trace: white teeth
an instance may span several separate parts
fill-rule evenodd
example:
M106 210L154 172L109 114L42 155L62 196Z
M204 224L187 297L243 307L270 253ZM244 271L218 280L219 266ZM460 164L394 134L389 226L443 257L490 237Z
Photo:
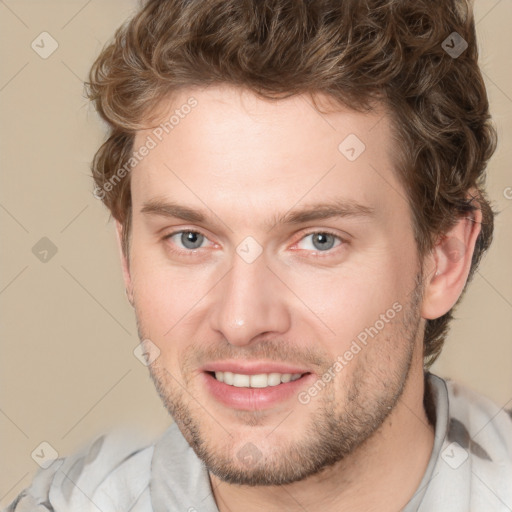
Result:
M281 382L281 374L277 373L269 373L267 379L267 384L270 386L275 386L280 384Z
M230 372L223 372L217 371L215 374L215 378L219 381L237 387L242 387L263 388L271 386L276 386L282 383L287 383L299 379L303 374L298 373L294 374L282 374L278 373L260 374L253 375L237 374Z
M251 375L250 378L250 387L257 388L262 388L267 387L267 375L265 374L258 374L256 375Z
M250 377L249 375L237 374L233 374L233 386L238 387L249 387L250 383Z

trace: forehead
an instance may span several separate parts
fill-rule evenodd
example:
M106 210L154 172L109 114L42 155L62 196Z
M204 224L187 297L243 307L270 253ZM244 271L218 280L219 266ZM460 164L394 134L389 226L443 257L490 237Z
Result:
M361 113L333 103L325 96L317 96L317 103L326 113L318 112L308 94L278 100L261 99L251 92L224 85L184 89L159 107L159 123L136 134L134 147L136 151L149 142L152 147L132 171L132 197L135 205L157 198L194 205L205 211L210 207L230 204L232 211L244 216L244 207L254 213L270 207L281 213L298 203L318 203L326 198L335 199L342 197L380 210L389 208L393 201L399 210L397 200L403 200L405 195L393 169L393 143L389 116L380 107L369 113Z

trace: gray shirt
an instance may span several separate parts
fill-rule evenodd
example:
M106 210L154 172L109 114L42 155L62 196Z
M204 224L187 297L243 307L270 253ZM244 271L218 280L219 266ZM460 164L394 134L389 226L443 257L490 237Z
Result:
M5 512L99 512L218 512L206 467L185 440L174 422L154 444L135 448L133 438L119 433L100 437L85 450L72 456L56 459L48 468L39 470L30 487L21 492ZM429 374L427 380L430 386L435 414L435 440L430 460L420 485L403 512L512 512L512 420L509 413L481 395L465 387Z

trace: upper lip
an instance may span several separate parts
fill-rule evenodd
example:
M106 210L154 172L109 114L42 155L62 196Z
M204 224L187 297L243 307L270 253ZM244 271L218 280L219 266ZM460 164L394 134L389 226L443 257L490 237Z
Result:
M209 363L203 366L202 370L206 372L230 372L240 374L252 375L269 373L292 374L300 374L309 373L309 370L284 363L268 362L253 362L231 361L220 361Z

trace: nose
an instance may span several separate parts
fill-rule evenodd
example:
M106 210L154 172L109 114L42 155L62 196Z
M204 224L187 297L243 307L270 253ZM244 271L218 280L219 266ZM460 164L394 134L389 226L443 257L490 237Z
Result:
M274 272L268 268L264 254L251 263L246 262L235 253L231 269L216 287L210 316L211 328L221 333L230 344L238 346L248 345L262 334L282 334L289 330L291 321L290 310L287 305L287 289Z

